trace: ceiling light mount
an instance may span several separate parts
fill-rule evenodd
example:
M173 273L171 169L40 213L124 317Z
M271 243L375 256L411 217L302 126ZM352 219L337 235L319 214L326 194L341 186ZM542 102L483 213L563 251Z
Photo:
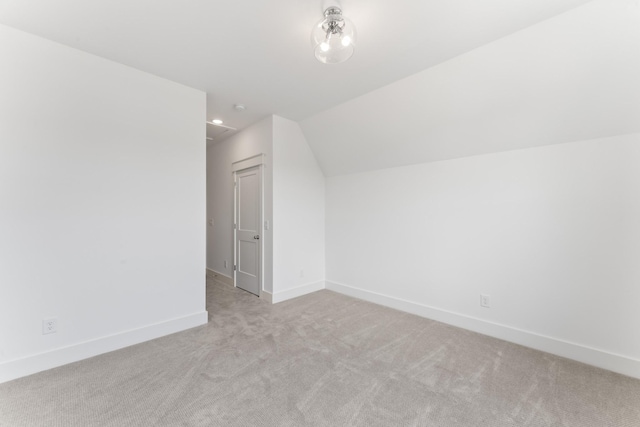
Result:
M324 19L319 22L314 28L311 35L311 39L315 55L320 62L327 63L338 63L346 61L353 55L356 38L356 32L355 27L352 22L344 17L340 8L335 5L326 9L324 13Z

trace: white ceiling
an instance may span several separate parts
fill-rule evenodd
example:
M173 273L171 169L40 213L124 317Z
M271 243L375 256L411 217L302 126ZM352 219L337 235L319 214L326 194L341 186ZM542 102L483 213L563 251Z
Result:
M330 176L475 155L640 132L640 2L636 0L595 0L582 6L401 80L321 112L301 121L300 125L325 174Z
M0 0L0 23L44 37L207 92L208 120L221 117L228 126L241 129L267 115L275 114L298 121L466 52L587 2L588 0L361 0L247 0L243 1L197 0ZM309 40L311 27L322 17L323 8L334 4L342 6L345 15L355 23L360 35L355 54L347 63L335 65L321 64L315 60ZM243 113L234 112L233 103L244 103L248 110Z

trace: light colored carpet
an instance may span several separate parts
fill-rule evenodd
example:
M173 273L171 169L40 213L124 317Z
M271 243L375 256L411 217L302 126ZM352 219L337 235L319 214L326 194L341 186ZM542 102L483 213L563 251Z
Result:
M245 292L212 282L208 287L210 321L208 325L0 385L0 426L421 426L515 426L640 427L640 381L460 329L330 292L322 291L272 306Z

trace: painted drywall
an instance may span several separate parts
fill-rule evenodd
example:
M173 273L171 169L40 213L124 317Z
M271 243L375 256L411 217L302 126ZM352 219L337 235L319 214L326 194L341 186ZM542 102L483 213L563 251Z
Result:
M640 132L640 83L640 5L635 0L596 0L377 90L303 120L301 127L326 176L330 176L493 152Z
M327 287L552 352L628 374L640 377L640 341L638 337L640 289L640 167L640 133L623 136L541 147L327 178L326 222ZM480 307L480 294L489 294L491 308Z
M205 93L9 28L0 26L0 234L0 382L194 326L206 323L204 270L205 262ZM57 334L42 335L42 319L57 317Z
M234 193L232 167L233 163L261 154L265 155L263 173L263 212L265 221L271 221L273 216L273 186L272 155L273 121L272 117L267 117L238 133L220 142L209 142L207 146L207 211L208 221L207 232L207 268L229 278L233 277L234 244L233 239ZM273 236L271 230L263 230L262 240L263 244L263 290L271 293L273 288Z
M325 202L325 178L297 123L274 115L273 122L273 239L274 302L286 299L324 288L325 254L324 216Z
M264 220L269 222L269 230L263 230L265 278L263 284L264 297L275 303L324 288L324 224L324 177L297 123L277 116L271 116L224 140L209 143L207 150L207 213L209 224L207 228L207 268L224 277L233 278L233 186L232 163L260 154L265 154L264 183Z

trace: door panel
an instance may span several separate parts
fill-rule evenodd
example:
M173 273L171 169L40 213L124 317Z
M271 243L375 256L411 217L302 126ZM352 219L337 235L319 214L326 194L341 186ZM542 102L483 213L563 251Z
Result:
M238 230L257 231L257 211L258 206L256 206L257 186L258 179L257 174L253 173L248 175L238 175L239 213Z
M257 247L258 246L256 242L249 242L241 240L239 242L239 246L238 272L243 274L247 274L255 277L258 270Z
M261 250L261 235L260 231L261 217L261 169L256 167L236 172L236 246L236 286L256 295L260 294Z

